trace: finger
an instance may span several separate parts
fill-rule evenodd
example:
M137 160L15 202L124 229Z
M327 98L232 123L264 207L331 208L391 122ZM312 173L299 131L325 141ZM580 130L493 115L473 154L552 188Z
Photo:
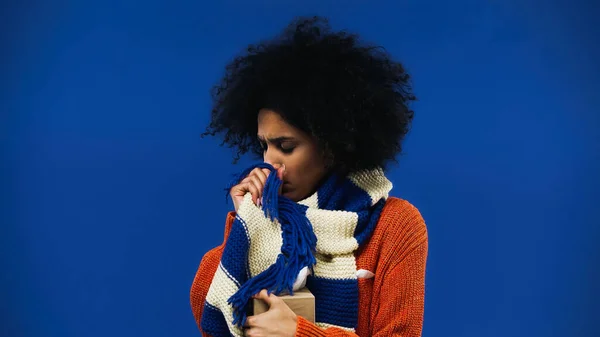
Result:
M249 191L247 187L248 187L248 184L250 181L249 177L245 178L236 185L231 189L231 194L237 196L243 196Z
M254 316L247 316L245 323L243 324L243 328L249 328L255 325L256 323L256 317Z
M282 164L280 168L277 169L277 173L280 180L283 180L283 177L286 169L285 164Z
M256 194L253 193L253 199L258 206L258 200L262 197L262 193L264 188L264 185L257 176L252 176L250 177L249 178L249 183L250 183L254 186L256 190Z
M256 187L252 181L250 181L246 183L247 189L251 194L252 195L252 199L255 204L257 203L259 193L259 189Z
M283 182L284 179L285 168L285 164L283 164L281 168L277 170L277 174L279 179ZM279 195L281 195L283 190L283 183L280 186L278 191Z
M266 289L262 289L258 294L254 296L254 298L262 300L269 306L269 309L273 303L276 302L276 299L280 299L278 297L273 294L268 294L267 290Z
M239 196L244 196L249 191L252 195L252 199L255 204L257 204L257 201L262 190L262 186L259 182L257 185L256 180L257 178L254 176L248 176L243 179L240 183L232 188L232 195Z
M236 185L233 187L232 188L230 192L231 196L234 196L239 197L245 195L246 191L247 193L246 187L246 183L248 182L240 182L240 183Z
M248 337L265 336L262 334L260 334L260 329L259 329L255 327L253 328L245 329L244 332L244 336Z
M262 183L264 185L266 182L268 175L270 171L266 169L255 168L251 173L250 175L254 175L258 177Z
M253 201L255 200L255 195L259 194L258 193L258 190L250 180L247 180L237 185L232 188L231 195L235 197L243 197L249 192L251 193Z
M262 169L262 173L266 174L265 175L265 183L266 185L266 181L271 173L271 170L267 169Z
M243 186L244 184L249 182L250 181L250 177L248 176L246 177L239 182L238 185L234 186L234 188Z
M259 188L260 194L258 198L257 203L258 206L262 206L262 196L264 192L264 187L266 184L267 179L269 174L270 174L270 170L267 169L255 168L251 173L249 176L257 177L259 179L260 183Z
M251 175L253 176L248 177L248 180L254 184L261 192L264 187L264 183L265 183L261 178L255 175Z
M275 174L276 173L278 169L282 168L281 167L281 164L277 163L272 165L274 169Z

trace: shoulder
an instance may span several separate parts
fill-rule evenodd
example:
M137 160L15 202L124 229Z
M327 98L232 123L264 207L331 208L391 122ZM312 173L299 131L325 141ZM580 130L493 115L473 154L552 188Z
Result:
M381 213L379 220L372 238L374 244L379 246L381 257L390 258L392 264L401 261L418 247L428 246L428 234L426 224L419 210L408 201L395 197L389 197Z
M425 226L425 222L420 212L416 207L406 200L395 197L389 197L386 201L381 213L379 221L382 225L391 224L402 227L413 227L412 230L426 230Z

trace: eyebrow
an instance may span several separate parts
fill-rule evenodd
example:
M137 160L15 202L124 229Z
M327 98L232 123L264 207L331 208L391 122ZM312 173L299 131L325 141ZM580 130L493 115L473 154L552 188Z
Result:
M273 143L278 143L286 141L295 141L295 138L291 137L281 136L282 137L268 138L267 140L268 142ZM264 141L265 141L265 138L261 136L257 136L259 140Z

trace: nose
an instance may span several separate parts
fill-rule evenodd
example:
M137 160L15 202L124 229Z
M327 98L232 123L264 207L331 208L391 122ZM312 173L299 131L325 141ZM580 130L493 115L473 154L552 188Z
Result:
M265 152L263 158L264 162L269 164L273 166L276 164L280 164L281 165L283 163L279 157L279 155L273 150L268 148Z

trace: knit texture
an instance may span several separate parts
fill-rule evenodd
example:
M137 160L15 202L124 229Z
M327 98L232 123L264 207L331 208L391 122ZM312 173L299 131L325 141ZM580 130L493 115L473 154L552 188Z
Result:
M256 206L248 192L240 205L220 261L207 294L201 326L203 330L214 336L244 336L242 330L251 296L263 289L279 294L283 292L293 293L293 286L301 270L311 268L311 274L306 280L306 287L315 295L316 319L318 326L333 327L354 332L358 322L358 279L354 252L371 236L392 185L380 169L354 173L346 177L331 174L313 196L297 203L276 194L279 183L270 176L265 185L262 209ZM232 185L247 175L254 166L241 173ZM257 164L261 167L269 164Z
M424 282L427 253L427 233L424 221L416 208L404 200L391 197L387 200L372 234L360 248L354 252L355 256L356 269L363 269L375 272L375 278L358 279L358 322L354 332L337 327L311 323L298 316L296 336L420 336L422 327L424 296ZM205 301L211 282L217 271L228 238L235 222L235 212L230 212L227 217L223 244L207 252L202 259L192 286L190 296L192 309L197 323L203 336L211 336L200 326L205 312Z

